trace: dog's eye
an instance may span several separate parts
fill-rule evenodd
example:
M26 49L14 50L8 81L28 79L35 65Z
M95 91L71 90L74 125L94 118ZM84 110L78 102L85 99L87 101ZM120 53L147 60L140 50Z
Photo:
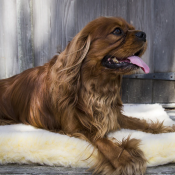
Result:
M121 35L122 34L122 30L120 28L116 28L112 33L115 35Z

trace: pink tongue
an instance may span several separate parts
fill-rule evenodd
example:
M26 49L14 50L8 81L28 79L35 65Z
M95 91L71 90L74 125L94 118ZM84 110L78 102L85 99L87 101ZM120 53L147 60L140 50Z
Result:
M130 60L131 63L136 65L142 68L142 69L145 73L149 73L150 70L148 66L142 59L137 56L133 56L129 57L126 59Z

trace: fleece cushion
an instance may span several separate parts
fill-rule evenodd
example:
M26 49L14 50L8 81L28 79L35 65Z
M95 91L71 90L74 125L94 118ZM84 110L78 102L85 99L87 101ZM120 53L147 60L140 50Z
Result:
M87 168L94 164L97 160L97 150L91 145L87 142L83 140L76 138L35 128L34 127L21 124L16 124L18 125L0 126L0 164L13 163L17 163L21 164L26 163L36 163L49 165L54 166L59 166L82 167ZM175 133L153 134L146 133L139 131L130 130L126 129L122 129L119 131L113 132L108 135L109 138L115 138L121 142L123 138L127 138L130 134L132 138L136 138L141 139L141 143L140 148L144 153L148 161L148 166L153 166L165 164L171 162L175 162ZM161 105L157 104L151 105L124 105L124 114L135 117L139 118L143 118L149 121L151 120L154 121L164 121L164 125L169 126L175 124L175 122L171 120L167 114L164 110Z

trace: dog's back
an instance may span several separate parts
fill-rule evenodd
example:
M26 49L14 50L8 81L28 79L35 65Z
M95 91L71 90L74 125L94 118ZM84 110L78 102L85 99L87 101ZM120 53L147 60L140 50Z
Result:
M37 121L37 119L32 118L36 113L40 113L43 107L41 103L43 101L41 100L37 100L44 94L40 91L44 91L45 86L46 86L44 82L46 77L47 72L45 70L45 66L41 66L35 68L29 69L23 72L22 73L6 79L0 80L0 125L19 123L31 124L38 127L42 127L41 126L40 120ZM41 114L37 115L41 117ZM49 115L47 111L48 117Z

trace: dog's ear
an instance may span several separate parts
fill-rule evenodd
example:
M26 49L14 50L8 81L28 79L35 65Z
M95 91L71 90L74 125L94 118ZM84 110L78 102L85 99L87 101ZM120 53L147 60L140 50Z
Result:
M63 53L59 56L63 57L62 61L63 65L62 64L63 68L62 71L70 70L67 73L71 71L71 75L74 71L76 75L78 73L79 73L81 66L81 65L87 54L89 50L90 46L91 39L90 35L83 35L80 33L79 32L67 46Z
M79 32L67 46L65 50L59 55L57 60L52 69L53 70L56 77L54 79L56 78L56 87L59 91L59 96L61 93L62 98L57 99L57 103L63 107L63 106L70 105L75 105L78 99L78 93L80 85L80 77L81 71L80 73L82 63L86 56L88 52L90 47L91 39L90 35L86 35Z

